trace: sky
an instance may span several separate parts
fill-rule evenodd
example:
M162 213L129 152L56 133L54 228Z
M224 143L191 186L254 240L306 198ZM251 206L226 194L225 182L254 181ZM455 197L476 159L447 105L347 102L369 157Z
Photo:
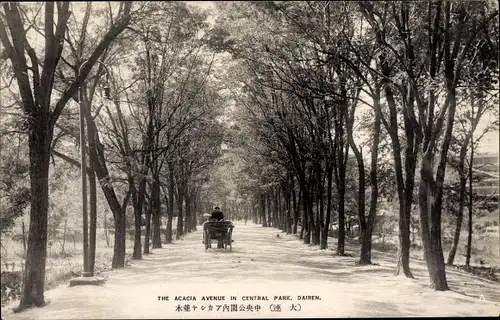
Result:
M484 136L479 145L478 150L479 153L492 153L499 154L499 132L498 130L494 132L492 132Z
M214 9L215 7L215 3L214 5L213 1L187 1L185 2L191 5L195 5L205 9Z

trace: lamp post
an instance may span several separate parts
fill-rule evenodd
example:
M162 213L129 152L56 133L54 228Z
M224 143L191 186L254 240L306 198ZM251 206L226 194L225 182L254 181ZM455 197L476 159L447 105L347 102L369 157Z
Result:
M86 143L85 134L85 118L84 114L85 110L84 99L84 90L82 86L80 86L79 91L79 103L80 111L79 109L80 131L80 146L81 150L80 154L81 162L81 182L82 202L82 206L83 240L83 268L82 277L86 277L90 276L88 261L88 224L87 191L87 183L86 174L87 164L85 148Z
M85 87L83 83L79 88L79 109L80 131L80 142L81 174L82 210L83 238L83 268L82 277L90 277L91 275L89 263L89 240L88 225L87 180L86 176L87 164L87 160L85 147L86 145L85 122L85 113L88 109L87 102L85 96ZM110 89L108 85L109 75L109 68L102 62L98 60L96 62L102 65L106 72L106 84L104 88L106 98L109 98L110 93ZM80 74L81 70L86 64L88 61L87 59L80 67L77 74ZM89 169L93 171L93 168Z

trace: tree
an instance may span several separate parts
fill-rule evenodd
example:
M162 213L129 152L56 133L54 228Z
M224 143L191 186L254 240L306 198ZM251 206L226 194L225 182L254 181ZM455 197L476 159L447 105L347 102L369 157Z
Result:
M22 216L30 203L30 190L24 181L28 175L29 169L29 164L25 156L25 148L22 148L23 137L18 135L18 143L4 143L8 140L13 141L15 135L4 132L10 127L5 121L0 126L2 127L0 135L0 147L2 158L0 165L0 230L2 235L8 233L15 223L16 219Z
M488 48L487 39L483 38L479 39L474 51L469 53L469 66L465 71L468 78L464 92L464 96L457 104L457 111L455 131L451 146L450 146L452 153L449 160L451 166L458 171L459 179L459 187L458 191L459 195L456 225L452 247L448 255L447 264L452 266L453 264L460 237L462 226L464 206L466 205L466 184L469 177L469 170L465 167L466 159L470 144L477 143L485 134L491 130L498 129L498 115L496 111L496 105L495 100L498 100L498 93L490 93L495 92L494 83L497 81L493 78L498 71L497 56L493 56L494 51ZM497 120L490 121L483 129L477 139L474 139L474 134L481 120L488 115ZM469 162L469 167L473 164Z
M401 94L403 101L403 112L407 138L407 143L414 140L413 147L406 150L412 150L411 162L406 161L405 167L414 166L417 154L423 158L420 164L419 203L422 239L426 261L432 286L438 290L447 290L444 260L441 244L441 220L443 193L443 183L445 176L448 152L454 125L457 96L457 87L463 78L462 70L468 54L479 31L487 27L498 14L498 10L478 10L476 6L489 8L485 2L454 5L449 2L430 3L425 4L393 3L376 6L363 1L362 8L369 13L367 17L373 27L378 26L377 40L396 61L401 68L405 86L394 86ZM393 19L395 27L395 39L389 39L377 21L387 24L388 20L384 18L384 12L389 14L389 19ZM410 192L403 209L410 210ZM437 169L434 176L434 159L439 156ZM407 191L413 188L413 180L409 180L410 185L406 184ZM405 229L403 234L408 244L409 232ZM395 43L400 43L405 50L399 50ZM428 47L418 44L425 39ZM437 84L440 78L445 85L442 87ZM444 91L444 101L438 97ZM403 220L408 221L406 211ZM413 148L421 143L422 148ZM428 38L421 38L423 33ZM470 24L470 28L465 27Z
M18 311L33 305L40 306L44 304L44 283L47 237L48 180L50 149L56 123L65 105L73 97L101 54L125 28L130 20L131 3L123 3L120 7L118 18L92 52L88 61L60 97L54 97L57 101L52 101L56 70L64 49L64 38L71 14L70 2L47 2L39 7L45 11L44 25L45 43L42 53L43 62L40 58L40 54L36 52L37 46L29 40L27 33L33 24L22 17L26 14L24 4L10 2L2 4L3 14L0 19L0 39L4 49L0 55L7 58L11 62L22 103L22 108L26 118L26 123L29 139L29 147L31 199L31 215L22 296ZM55 12L57 6L57 22ZM37 13L33 19L37 18Z
M161 173L164 165L168 163L177 140L188 127L192 125L194 119L189 111L193 106L193 102L204 87L203 83L196 91L192 85L200 79L196 76L207 77L205 73L197 74L208 63L199 57L203 51L204 41L198 38L199 33L206 27L203 14L188 8L184 3L155 3L152 7L170 14L148 17L135 28L142 50L136 55L131 63L142 66L139 70L133 66L134 77L139 83L137 93L132 102L146 105L145 113L136 107L131 116L142 135L142 147L132 151L140 170L136 175L137 184L134 203L136 231L134 257L140 258L140 223L147 183L149 180L151 193L151 204L146 214L146 232L144 252L149 254L149 240L152 234L154 248L161 247L160 235L161 207ZM172 216L167 216L167 232L171 227ZM171 205L171 190L167 190L167 203ZM168 214L174 209L169 205ZM153 230L149 230L153 219Z

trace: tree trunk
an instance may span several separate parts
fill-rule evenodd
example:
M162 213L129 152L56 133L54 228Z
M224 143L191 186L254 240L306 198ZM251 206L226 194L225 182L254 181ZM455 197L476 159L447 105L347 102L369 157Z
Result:
M277 191L275 187L269 195L271 204L271 209L270 213L272 216L272 225L273 227L278 229L279 227L278 207L278 204L276 200L277 195Z
M381 121L381 112L379 104L380 97L378 94L374 99L375 109L374 132L372 149L371 154L371 169L370 174L371 194L371 198L368 218L364 229L361 229L361 251L359 263L362 264L371 264L371 256L372 234L376 216L378 197L378 182L377 177L378 155L378 148L380 139Z
M129 185L132 186L132 193L134 208L134 224L135 228L134 237L134 242L133 259L139 260L142 259L142 252L141 254L142 246L141 240L142 234L142 215L144 211L146 191L146 180L145 176L147 173L149 166L149 156L143 154L141 161L143 163L143 167L142 174L140 178L139 187L136 191L134 178L130 175L129 181ZM146 246L144 249L146 250ZM149 247L148 250L149 253Z
M440 246L440 241L439 237L436 233L434 213L432 211L432 204L428 202L433 192L432 179L432 175L433 175L429 151L427 151L422 159L419 190L419 200L421 227L421 234L424 251L424 255L432 287L438 290L446 290L447 288L446 279L444 269L444 260ZM429 227L429 220L433 220L430 225Z
M316 226L316 244L320 245L321 241L321 237L324 230L324 224L325 214L324 209L325 211L324 205L325 207L324 200L324 187L322 187L321 194L319 198L319 211L317 215ZM323 184L323 181L319 183Z
M300 229L299 239L303 240L304 238L305 229L304 222L302 222L301 231Z
M155 209L153 212L152 220L153 228L153 249L162 248L161 241L161 217L159 212Z
M106 210L105 212L103 224L104 226L104 233L107 247L109 247L110 243L109 242L109 236L107 222ZM74 245L75 247L75 238L73 234L73 239Z
M399 233L400 251L398 261L399 267L398 265L398 273L400 265L403 269L403 273L409 278L413 278L410 268L409 263L410 265L410 250L411 246L410 237L410 225L408 220L405 214L405 207L404 205L399 209L402 214L400 214L399 225L400 235Z
M287 200L287 234L292 234L293 232L293 224L292 209L293 211L291 196L292 195L290 191L289 192Z
M291 179L293 179L293 177L290 173L288 176L288 180L284 183L282 188L283 196L283 213L282 217L283 221L282 221L286 234L291 234L292 230L292 220L291 216L292 208L292 199L291 201L292 193L291 195L292 190Z
M191 230L192 232L197 230L198 218L198 201L199 195L196 191L194 194L192 198L192 216L190 232Z
M428 179L430 175L432 178L432 168L429 159L423 159L423 162L421 172L421 179L419 191L420 215L422 235L422 242L424 249L424 254L431 283L431 286L438 290L443 290L444 287L447 287L446 278L443 267L444 263L442 252L439 247L439 239L436 234L436 229L432 227L433 222L431 222L431 227L429 227L429 219L433 219L432 217L433 213L428 202L428 198L433 190L430 182Z
M65 251L65 246L67 231L67 219L65 219L64 223L63 240L61 248L61 251L64 255ZM24 225L23 226L24 228Z
M338 233L337 254L339 255L343 255L345 254L344 250L345 240L345 181L340 183L342 184L338 187L339 189L338 194L339 192L338 207Z
M456 105L456 95L455 88L452 84L450 73L453 63L448 62L446 65L447 83L448 87L447 100L450 104L447 116L447 122L440 153L440 157L435 180L433 178L432 162L437 136L433 134L427 136L426 152L422 158L421 183L426 188L421 188L422 193L419 198L421 213L421 224L426 226L422 231L422 236L424 247L424 253L431 282L431 286L435 289L441 291L449 290L446 278L445 264L441 241L441 222L443 195L443 186L445 177L447 158L447 153L451 142ZM434 96L431 90L430 99L430 105L434 102Z
M415 136L409 123L409 121L405 121L407 144L405 154L405 171L406 179L404 184L403 197L404 202L403 205L403 216L404 223L401 230L405 232L402 243L403 253L401 256L401 261L404 273L408 277L413 277L409 265L409 255L411 244L410 237L411 233L410 229L411 225L411 214L413 202L413 197L415 182L415 173L417 161L417 155L420 149L421 143L421 139L419 136Z
M319 234L316 233L318 229L317 226L316 216L315 212L318 210L314 210L315 203L314 202L314 192L315 188L311 185L311 193L309 198L310 202L308 213L309 221L310 239L310 243L313 245L318 245L319 243Z
M282 193L282 190L278 190L277 194L278 200L278 222L283 233L287 231L286 222L285 224L286 220L284 215L286 211L286 208L283 207L287 204L284 204L284 197Z
M162 247L161 242L161 210L160 187L160 181L159 174L155 172L152 188L151 204L153 207L152 217L153 219L153 249Z
M472 222L473 218L473 187L472 180L474 152L474 146L471 142L471 149L469 165L469 190L468 213L468 236L467 240L466 261L465 265L469 269L471 256L472 240L473 226Z
M405 185L403 177L403 169L401 157L401 148L398 133L398 119L397 114L398 112L392 89L390 85L387 81L384 81L384 88L387 104L389 108L389 117L390 119L388 127L386 124L386 129L391 139L391 145L393 153L398 198L399 210L399 245L400 243L397 271L398 274L401 265L404 273L408 278L413 278L409 265L410 251L410 230L409 219L405 215L405 194L404 196ZM380 55L380 62L382 74L387 77L390 77L391 68L385 56L386 55ZM405 130L410 130L406 126Z
M321 165L322 164L318 163L316 171L316 175L317 193L316 197L317 201L317 211L315 217L315 236L313 240L313 245L319 245L321 241L321 235L324 228L324 188L323 173L321 169Z
M473 152L473 142L473 138L474 132L478 124L480 117L480 112L478 109L476 122L471 121L471 127L460 150L459 159L459 165L458 169L460 177L459 184L459 207L457 215L457 221L452 248L449 253L447 264L449 265L453 265L454 260L458 246L460 237L463 220L463 214L466 198L467 179L468 175L465 169L465 160L467 155L468 145L471 142L471 153ZM472 115L474 115L475 105L476 103L473 96L470 97ZM473 155L471 154L469 170L469 178L472 179L472 173L470 170L472 166ZM472 195L470 199L472 200Z
M169 161L168 164L169 175L168 176L168 184L169 182L168 189L168 210L167 215L166 236L166 242L167 244L172 243L172 227L174 211L174 194L175 190L174 171L172 162Z
M405 186L403 176L403 168L401 158L401 148L397 130L397 111L395 102L392 94L392 90L386 85L386 98L390 107L391 128L389 128L394 161L394 165L396 176L396 181L398 197L399 210L399 240L400 248L398 262L397 273L399 273L399 268L402 267L405 275L410 278L413 278L409 265L410 259L410 227L409 222L405 214L405 193L404 195Z
M89 170L89 186L90 190L89 197L90 204L89 209L90 218L89 241L89 249L88 266L90 275L94 275L95 260L96 252L96 241L97 219L97 201L96 178L94 170ZM92 164L93 158L92 156L90 160L91 167L94 167L93 162Z
M330 164L326 164L327 184L327 197L326 214L325 221L323 227L323 231L321 239L320 248L324 250L328 248L328 235L330 223L332 207L332 200L333 178L333 169Z
M459 242L462 225L463 219L463 215L465 200L465 195L467 179L464 173L460 173L459 188L459 207L457 215L457 219L455 229L454 237L452 247L449 253L447 263L449 266L453 265L455 257ZM461 159L460 158L459 173L465 169Z
M47 248L47 230L49 189L48 184L50 153L50 147L52 139L52 133L48 130L47 125L48 119L41 119L36 122L29 135L30 181L31 201L30 222L28 234L28 240L27 253L25 263L25 270L21 300L17 311L33 305L40 306L44 304L44 291L45 271Z
M339 106L337 114L335 116L335 144L336 158L334 159L335 165L338 199L338 230L337 255L344 255L345 239L345 202L346 180L346 167L348 156L348 152L349 144L344 142L345 132L345 121L348 114L347 101L345 98ZM345 84L345 79L341 79L342 84L340 89L343 97L347 97L347 90ZM346 148L344 153L344 143Z
M311 226L309 216L309 214L312 214L312 205L310 200L308 186L304 186L303 193L303 218L302 220L304 232L303 236L303 240L304 244L310 244L311 242Z
M267 205L266 215L267 227L273 227L274 225L274 223L272 211L273 209L271 203L271 193L270 191L266 193L266 197Z
M281 230L287 234L288 234L288 212L289 208L287 206L288 202L288 195L287 195L285 190L280 190L280 200L279 204L280 208L279 210L280 214L280 218Z
M170 211L167 216L166 234L166 243L172 243L172 231L173 215Z
M184 203L183 191L181 190L179 190L178 195L178 208L177 225L176 236L176 240L179 240L180 238L183 234L183 201Z
M261 210L260 215L261 213L261 219L262 227L267 227L266 210L266 195L262 193L260 203Z
M258 224L259 223L258 220L259 215L258 212L258 204L256 200L254 199L252 199L251 206L252 206L251 208L252 216L252 220L254 224Z
M125 212L126 208L127 207L123 208L123 212L115 217L115 223L114 246L114 253L112 263L112 269L119 268L123 268L125 264L126 235L126 223Z
M192 220L191 213L192 215L191 208L191 198L189 194L189 192L186 192L185 202L186 206L185 207L186 211L185 218L185 225L184 229L185 229L184 233L187 234L189 231L190 233L191 223L191 218Z
M336 156L334 163L335 178L337 187L337 196L338 228L337 255L344 255L345 239L345 192L346 188L345 179L348 150L344 153L343 133L342 120L341 122L336 124ZM348 144L346 144L346 148L348 148Z
M272 195L273 199L273 209L274 223L274 227L277 228L281 228L280 220L279 199L279 191L276 187Z
M23 258L26 259L27 244L26 237L25 224L23 220L22 223L22 233L23 251Z
M102 190L112 212L115 222L115 234L114 253L112 267L115 268L119 268L124 267L126 230L125 227L125 217L126 209L131 192L131 189L124 198L122 206L118 201L113 185L112 185L106 163L103 145L100 142L98 131L95 122L90 113L90 108L84 108L87 123L89 140L89 151L90 157L96 160L92 163L96 166L93 169L100 184ZM83 103L87 103L86 98Z
M82 88L80 88L80 103L79 107L80 111L79 120L79 130L81 164L80 162L81 186L82 222L83 240L83 274L89 274L89 255L88 248L89 250L88 227L88 195L87 174L84 172L87 167L87 146L86 142L87 138L85 131L85 113L91 113ZM89 144L89 150L94 150L91 145L92 135L91 125L87 120L87 128Z
M132 259L137 260L142 260L142 251L141 253L142 247L141 236L142 236L141 232L142 222L142 203L144 198L144 194L138 194L137 189L136 191L134 179L132 176L129 176L129 184L132 189L132 199L134 210L134 247L133 252ZM141 188L141 185L138 187ZM145 180L144 185L145 187Z
M96 175L94 170L90 170L87 172L89 181L89 209L90 220L88 257L87 260L88 265L87 268L90 275L94 274L96 247L97 210L97 204ZM97 155L94 151L96 148L96 142L94 138L94 128L91 122L87 121L88 142L89 152L89 162L90 168L96 168ZM90 106L84 96L83 99L83 106L90 115Z
M360 230L361 234L367 234L367 226L365 216L365 169L363 157L354 140L353 133L352 122L347 127L347 133L350 146L354 154L357 161L358 169L358 215ZM348 122L354 121L353 119ZM350 223L350 229L351 227L351 221Z
M297 195L295 189L295 185L293 182L292 187L292 200L294 213L293 220L293 226L292 233L296 235L298 230L298 226L300 210L300 205L298 201L297 200ZM298 197L300 202L301 194L301 192L299 187L299 193Z
M152 200L150 200L149 203L146 214L145 233L144 250L144 254L148 254L150 253L150 249L151 229L151 220L153 208Z
M284 198L284 204L286 212L285 213L285 218L284 216L285 222L286 234L291 234L292 232L292 208L291 191L289 181L287 187L286 195Z

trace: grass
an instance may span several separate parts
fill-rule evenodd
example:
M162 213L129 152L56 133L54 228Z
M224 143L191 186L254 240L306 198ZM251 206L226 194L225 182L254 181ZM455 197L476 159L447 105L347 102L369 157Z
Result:
M82 242L76 242L73 246L73 242L67 242L63 253L59 244L55 244L47 248L47 257L45 279L45 289L48 290L68 281L72 278L80 275L83 269L82 246ZM21 285L21 272L24 262L24 251L22 243L17 242L9 239L2 239L3 245L1 254L2 268L1 305L3 306L10 301L17 299L20 293ZM113 245L112 240L108 248L104 239L99 239L96 244L96 255L94 271L97 276L104 271L111 269L111 265L113 253ZM131 252L133 248L133 242L127 239L127 246L126 251ZM12 263L14 263L14 268L12 271Z
M500 280L497 275L497 274L500 270L499 268L491 267L475 266L471 266L467 267L466 265L454 265L453 268L460 270L462 270L482 278L497 282L500 282Z

